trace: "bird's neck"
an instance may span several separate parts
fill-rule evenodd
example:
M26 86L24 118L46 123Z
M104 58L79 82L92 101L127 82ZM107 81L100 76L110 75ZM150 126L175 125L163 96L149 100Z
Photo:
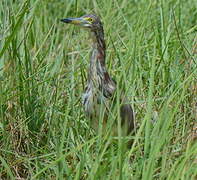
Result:
M102 91L104 96L108 98L112 96L116 88L116 84L115 83L111 78L108 73L105 66L105 51L106 47L105 46L104 36L103 29L102 31L92 32L93 42L93 48L91 56L90 63L88 78L88 87L94 91L98 92L98 90Z
M102 28L101 30L97 31L95 31L91 32L91 34L93 42L93 50L97 50L97 55L98 55L95 60L97 60L104 64L105 66L105 53L106 49L104 37L104 32Z
M99 77L103 76L106 71L105 64L105 54L106 48L105 46L104 33L102 28L100 31L95 31L91 32L91 36L93 41L92 50L91 58L90 59L89 76L89 80L94 79L94 80L98 78L95 77L101 76Z

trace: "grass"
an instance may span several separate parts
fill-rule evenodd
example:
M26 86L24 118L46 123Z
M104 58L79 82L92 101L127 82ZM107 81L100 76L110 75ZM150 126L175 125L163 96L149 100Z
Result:
M197 55L197 38L196 33L197 5L195 0L185 1L170 0L150 1L143 0L121 1L116 0L84 1L76 0L52 1L30 0L22 1L2 0L0 4L0 130L0 179L135 179L150 180L154 179L181 180L189 180L197 178L197 161L196 124L197 67L196 63ZM107 135L96 134L91 128L88 120L84 115L81 103L81 97L86 81L86 71L89 61L90 43L88 33L73 26L68 26L59 22L62 17L75 17L94 12L101 16L104 25L107 48L107 66L110 73L121 87L118 92L124 89L136 113L136 123L138 127L131 149L126 150L122 148L122 141L118 137L118 143L112 144L112 139Z

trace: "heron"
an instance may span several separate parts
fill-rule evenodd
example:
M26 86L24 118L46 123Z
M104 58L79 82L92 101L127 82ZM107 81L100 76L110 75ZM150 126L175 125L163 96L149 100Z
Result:
M104 118L103 122L104 124L110 114L109 110L110 104L114 102L112 102L116 93L117 87L117 83L110 76L108 72L105 64L106 54L106 46L104 36L104 32L103 25L98 15L93 14L89 14L76 18L67 18L61 19L62 22L75 25L79 27L83 27L90 32L90 36L92 40L92 48L90 58L90 63L88 71L88 75L87 84L85 91L82 97L82 102L84 109L85 113L89 118L92 125L95 130L99 130L98 129L99 120L101 115L100 111L102 110L105 115L102 117ZM134 119L134 113L132 108L130 104L126 103L126 98L121 95L120 113L120 122L122 134L127 135L131 134L134 130L135 126Z

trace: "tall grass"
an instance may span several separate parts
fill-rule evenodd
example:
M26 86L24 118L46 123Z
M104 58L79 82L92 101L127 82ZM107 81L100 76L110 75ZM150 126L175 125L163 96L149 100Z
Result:
M87 1L68 0L54 1L28 0L24 1L2 0L0 4L0 122L0 179L7 179L141 179L145 180L160 179L176 180L180 179L189 180L197 178L197 147L195 130L197 115L196 107L197 83L197 67L196 63L197 53L196 19L197 19L196 1L170 0L151 1L141 0L124 1L112 0ZM112 144L112 138L107 134L102 136L102 131L97 134L93 131L88 120L84 115L81 103L81 97L87 78L86 70L89 62L90 42L88 33L75 27L60 23L59 19L66 17L76 17L93 12L99 14L104 24L105 36L107 47L107 66L111 75L115 78L119 86L117 94L124 90L136 113L137 130L133 144L130 149L124 149L120 136L116 142ZM116 109L108 119L112 121L117 114Z

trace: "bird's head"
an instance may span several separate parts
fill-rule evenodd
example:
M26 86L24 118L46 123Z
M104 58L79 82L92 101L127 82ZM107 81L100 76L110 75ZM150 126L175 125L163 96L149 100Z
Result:
M71 24L78 25L78 26L86 28L91 30L92 31L97 31L102 30L103 26L102 28L102 24L99 17L96 15L92 14L88 14L78 18L69 18L61 19L62 22Z

